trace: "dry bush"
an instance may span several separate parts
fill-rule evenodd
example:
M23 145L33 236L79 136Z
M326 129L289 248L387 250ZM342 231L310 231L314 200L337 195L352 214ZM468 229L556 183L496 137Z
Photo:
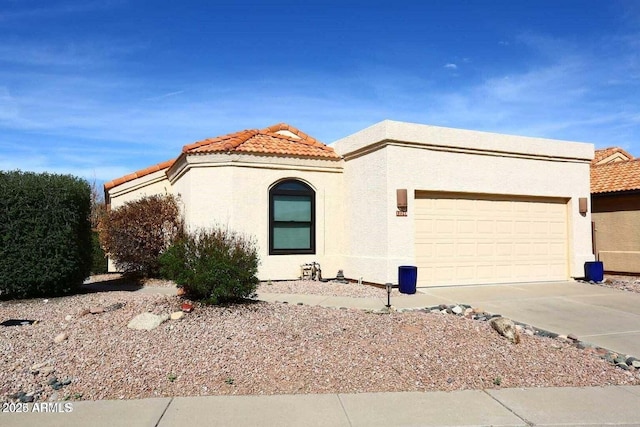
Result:
M150 277L158 276L159 270L158 258L183 231L183 224L177 199L172 195L166 194L149 196L127 203L120 207L106 213L99 225L100 242L105 251L113 260L117 268L124 273L134 273Z

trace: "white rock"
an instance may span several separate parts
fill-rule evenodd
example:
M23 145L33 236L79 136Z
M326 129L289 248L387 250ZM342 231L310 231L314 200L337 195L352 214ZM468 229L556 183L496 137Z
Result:
M463 311L463 310L458 304L451 309L454 314L458 315L462 313Z
M68 338L68 335L64 332L63 332L59 334L54 338L54 342L56 343L60 343Z
M73 317L70 315L66 315L65 317L65 321L67 321L67 322L72 320Z
M181 311L177 311L179 312L174 312L170 315L170 319L173 320L178 320L184 317L185 313Z
M140 314L135 317L128 323L127 327L131 329L140 330L150 330L154 329L170 317L167 315L155 315L151 313L146 312Z

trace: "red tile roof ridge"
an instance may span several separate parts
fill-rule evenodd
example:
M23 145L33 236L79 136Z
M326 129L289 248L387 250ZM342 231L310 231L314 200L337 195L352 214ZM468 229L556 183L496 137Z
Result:
M156 172L166 169L172 166L177 159L175 158L148 167L116 179L108 182L104 184L104 189L108 190L119 185L150 174Z
M263 129L264 132L271 132L276 133L279 131L286 130L300 137L300 140L295 140L295 141L304 143L308 145L313 146L320 148L330 148L326 146L326 145L295 127L285 123L279 123ZM287 135L277 134L283 136Z
M640 162L640 158L633 158L624 161L595 164L591 165L592 168L611 167L620 167L629 163L638 162Z
M270 151L274 154L290 154L294 156L313 157L323 157L340 158L332 148L294 127L285 123L280 123L261 129L256 129L244 130L218 137L205 139L191 144L185 145L182 150L182 153L189 153L193 154L198 153L228 151L234 151L234 150L246 152L251 150L243 150L241 146L257 136L265 136L276 139L315 148L327 153L326 155L303 155L299 153L290 153L285 150L275 148ZM294 137L280 133L278 131L289 131L297 137ZM211 147L209 150L206 149L207 145Z
M221 136L206 139L190 144L183 146L182 152L185 153L204 146L224 141L228 141L228 143L224 145L225 149L232 150L253 136L257 135L260 131L256 129L252 129L250 130L244 130Z
M615 146L608 147L594 150L594 157L591 164L595 165L607 158L617 153L621 153L622 155L626 157L631 160L635 158L628 152L622 148Z
M314 158L336 160L341 158L333 149L298 129L286 123L280 123L261 129L248 129L216 137L205 139L183 146L181 155L206 153L215 152L232 151L262 155L274 155L293 157ZM105 191L124 183L160 170L169 168L176 162L176 158L144 169L106 183ZM289 142L301 145L288 147L284 144L278 144L277 141ZM287 131L293 133L296 137L280 133L278 131ZM271 142L265 140L261 138L270 138ZM241 146L246 143L245 147Z

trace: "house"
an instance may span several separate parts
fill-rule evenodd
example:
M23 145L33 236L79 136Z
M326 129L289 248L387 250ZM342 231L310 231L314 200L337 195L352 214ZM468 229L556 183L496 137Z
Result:
M301 264L318 261L325 277L334 277L339 269L349 278L378 283L398 282L398 265L417 265L419 286L476 284L564 280L583 276L585 262L593 260L589 206L589 167L595 150L590 144L453 129L386 120L328 145L284 123L257 130L246 130L185 145L177 158L104 184L106 198L112 209L141 196L164 192L180 195L185 221L191 228L218 224L253 235L258 244L261 261L259 279L293 279L299 277Z
M596 151L591 168L591 191L592 219L594 226L594 250L599 260L603 262L604 269L609 272L640 273L640 159L636 159L623 149L616 147L612 147Z

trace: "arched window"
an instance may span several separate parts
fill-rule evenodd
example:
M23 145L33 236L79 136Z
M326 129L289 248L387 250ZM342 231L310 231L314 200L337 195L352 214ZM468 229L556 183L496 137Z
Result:
M285 180L272 187L269 193L269 255L300 254L315 254L315 193L311 187L301 181L293 180Z

